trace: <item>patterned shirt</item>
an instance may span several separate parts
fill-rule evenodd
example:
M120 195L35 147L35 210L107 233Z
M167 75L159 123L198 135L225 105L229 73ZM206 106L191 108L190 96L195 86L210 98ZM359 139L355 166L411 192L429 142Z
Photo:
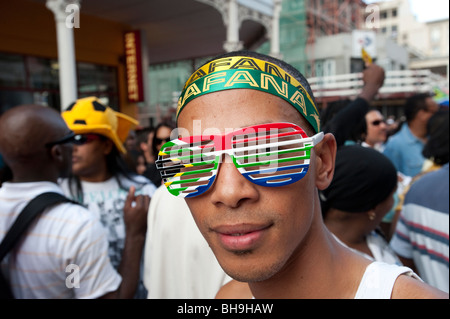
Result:
M120 180L123 188L120 187L115 177L113 177L103 182L88 182L82 181L81 184L83 192L83 205L100 220L106 230L109 243L109 256L114 267L118 269L122 258L121 258L125 242L125 227L123 210L129 186L136 186L136 195L142 194L152 196L156 189L152 183L142 176L137 176L135 183L123 177ZM140 299L147 297L147 292L141 279L136 297ZM66 196L72 197L65 179L61 184ZM143 264L141 270L141 278L143 277ZM73 199L78 201L78 199L74 198Z
M395 234L391 242L392 248L402 257L413 259L420 275L423 280L431 285L448 293L449 291L449 165L447 164L438 170L428 173L412 184L410 189L406 195L404 205L397 226Z
M98 218L80 205L69 203L63 203L45 210L30 227L23 241L19 244L2 260L2 272L9 281L15 298L35 299L80 298L97 298L117 289L121 281L121 277L113 267L108 256L108 243L106 239L107 235ZM5 182L0 189L0 242L26 204L34 197L45 192L52 192L63 193L57 184L48 182L13 183Z

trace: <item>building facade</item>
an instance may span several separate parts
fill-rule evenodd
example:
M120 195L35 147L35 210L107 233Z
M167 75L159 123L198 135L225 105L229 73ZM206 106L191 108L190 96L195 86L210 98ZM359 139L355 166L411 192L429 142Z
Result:
M448 83L449 53L449 20L445 19L436 21L420 22L413 14L408 0L393 0L389 1L377 2L371 5L378 7L379 17L377 29L378 32L390 38L408 50L410 57L408 68L413 69L427 69L446 78ZM439 10L442 8L431 8L434 10Z
M0 114L11 107L22 104L41 104L63 111L74 99L89 96L97 96L114 109L140 120L142 126L150 125L151 120L163 114L163 108L157 106L173 99L173 89L166 89L164 85L179 88L193 68L193 64L189 61L189 70L185 68L185 61L222 53L229 50L252 46L263 36L271 39L271 49L276 55L278 51L278 24L274 22L278 17L278 0L160 0L132 2L128 1L88 0L16 0L0 2L0 93ZM161 77L161 69L168 70L174 66L185 71L169 73ZM153 77L148 71L150 64L155 65ZM168 63L163 67L157 67L160 62ZM261 35L263 27L268 31Z
M54 14L46 7L44 2L21 0L0 2L0 73L0 112L20 104L40 104L49 106L59 110L63 109L69 105L61 105L57 37ZM125 66L122 60L125 52L123 41L124 32L131 30L131 26L88 15L81 15L81 27L74 29L77 88L77 97L97 96L113 108L134 116L136 106L126 100Z

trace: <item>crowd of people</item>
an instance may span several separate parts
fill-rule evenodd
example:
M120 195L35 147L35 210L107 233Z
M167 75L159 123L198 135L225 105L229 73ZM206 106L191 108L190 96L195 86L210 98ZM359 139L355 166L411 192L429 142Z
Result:
M367 65L363 73L364 86L356 99L337 101L318 111L306 77L283 61L249 51L238 51L219 56L206 63L188 79L181 95L175 123L163 121L153 127L139 127L136 120L105 105L96 97L78 99L60 114L51 108L34 105L19 105L0 115L0 242L28 202L43 192L57 192L72 201L47 207L1 262L1 272L15 298L359 298L448 298L449 286L449 115L448 107L439 106L430 94L415 94L405 101L403 123L388 123L380 110L370 106L385 80L384 70L374 63ZM192 136L198 130L195 121L200 121L203 136ZM67 265L75 265L80 273L68 273Z

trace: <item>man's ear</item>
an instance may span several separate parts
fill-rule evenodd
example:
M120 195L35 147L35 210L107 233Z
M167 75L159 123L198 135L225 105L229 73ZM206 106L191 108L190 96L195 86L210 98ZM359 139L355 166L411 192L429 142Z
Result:
M51 153L52 160L59 164L60 163L64 162L64 156L63 151L61 145L53 145L50 150L50 155Z
M319 144L314 147L314 151L316 155L315 169L316 175L316 185L319 190L326 189L330 184L333 178L334 174L335 163L337 147L335 138L331 133L327 133Z
M55 174L50 178L57 180L58 177L67 177L71 170L71 154L67 148L68 146L64 147L64 145L55 145L51 147L50 152L49 165L51 174Z

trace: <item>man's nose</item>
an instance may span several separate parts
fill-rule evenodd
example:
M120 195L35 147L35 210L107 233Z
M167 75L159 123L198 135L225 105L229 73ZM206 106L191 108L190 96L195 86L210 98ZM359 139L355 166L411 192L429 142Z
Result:
M259 196L258 186L246 179L238 170L235 166L232 160L228 155L225 155L221 158L223 159L219 166L219 170L216 177L216 180L211 191L212 191L211 199L216 206L221 204L232 208L236 208L247 201L254 201L258 200Z

